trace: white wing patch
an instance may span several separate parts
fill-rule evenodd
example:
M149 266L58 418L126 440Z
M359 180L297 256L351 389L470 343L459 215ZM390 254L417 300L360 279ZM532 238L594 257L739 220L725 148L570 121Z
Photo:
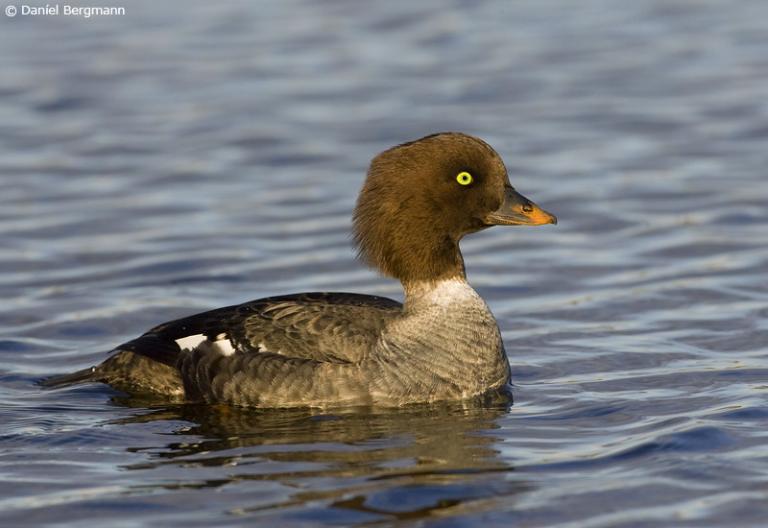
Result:
M211 346L220 353L225 356L229 356L235 353L236 349L232 345L230 341L225 334L220 334L220 336L217 336L217 340L211 343ZM222 339L218 339L222 335L225 337Z
M175 340L177 344L182 350L187 349L191 350L197 348L201 343L207 339L203 334L197 334Z
M225 356L229 356L233 354L237 351L232 345L225 332L217 335L213 341L209 340L204 334L197 334L188 336L175 340L179 347L183 350L185 349L192 350L200 348L207 348L215 351Z

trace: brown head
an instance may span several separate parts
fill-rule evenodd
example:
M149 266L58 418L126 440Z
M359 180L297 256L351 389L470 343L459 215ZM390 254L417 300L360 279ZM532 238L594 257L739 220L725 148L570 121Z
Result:
M373 159L354 213L354 234L361 258L387 275L398 278L404 283L437 280L464 276L464 267L458 244L464 235L495 225L538 225L556 222L556 218L516 192L510 184L505 166L499 155L485 142L472 136L454 132L431 135L387 150Z

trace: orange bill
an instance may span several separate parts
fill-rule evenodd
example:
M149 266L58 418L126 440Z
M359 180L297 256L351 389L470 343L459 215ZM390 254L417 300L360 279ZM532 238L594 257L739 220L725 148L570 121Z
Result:
M486 225L523 225L532 226L550 224L557 224L557 218L552 214L544 210L534 203L519 193L511 187L506 187L504 201L499 209L488 215L485 219Z

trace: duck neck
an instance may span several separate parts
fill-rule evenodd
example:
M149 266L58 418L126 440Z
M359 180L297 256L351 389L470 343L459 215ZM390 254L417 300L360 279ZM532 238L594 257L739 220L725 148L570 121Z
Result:
M447 387L440 389L449 392L454 390L457 397L479 394L491 388L499 387L508 381L509 370L498 325L486 303L468 283L463 275L448 279L428 281L414 281L405 283L405 301L402 316L391 322L382 334L382 341L388 360L394 357L398 363L406 362L414 368L408 371L408 383L420 382L434 389L444 382Z
M382 231L380 235L367 233L358 236L361 240L359 248L360 255L383 274L399 279L408 290L411 285L465 277L464 264L458 243L458 237L430 232L423 232L416 236L413 229L398 224L396 219L389 225L377 228Z
M457 240L446 237L436 242L431 239L413 239L399 242L396 251L391 251L388 261L379 267L384 273L393 276L401 281L407 294L411 291L415 293L431 289L435 285L447 281L461 281L466 282L464 262Z
M403 313L399 324L395 325L402 338L432 343L429 348L433 354L442 349L452 354L463 351L459 356L466 358L487 354L495 355L502 349L501 338L497 323L487 304L462 276L438 281L409 282L405 287L405 299Z
M404 308L407 313L432 307L450 310L458 310L463 306L481 304L487 309L483 300L468 283L463 272L429 280L421 280L403 281L403 285L405 296Z

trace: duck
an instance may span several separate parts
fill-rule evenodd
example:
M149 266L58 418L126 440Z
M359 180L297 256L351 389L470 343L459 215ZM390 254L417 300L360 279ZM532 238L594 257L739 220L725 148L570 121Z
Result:
M373 157L353 213L353 236L360 260L387 276L399 280L404 290L404 303L380 296L335 292L300 293L265 298L200 313L155 326L141 336L115 347L104 362L86 369L41 380L43 387L54 388L89 382L102 382L130 395L151 395L193 403L259 408L371 406L396 407L412 404L465 400L510 389L510 367L498 325L488 305L468 283L459 244L464 236L495 226L535 226L557 223L557 218L518 192L511 184L503 159L489 144L477 137L458 132L442 132L397 145Z

